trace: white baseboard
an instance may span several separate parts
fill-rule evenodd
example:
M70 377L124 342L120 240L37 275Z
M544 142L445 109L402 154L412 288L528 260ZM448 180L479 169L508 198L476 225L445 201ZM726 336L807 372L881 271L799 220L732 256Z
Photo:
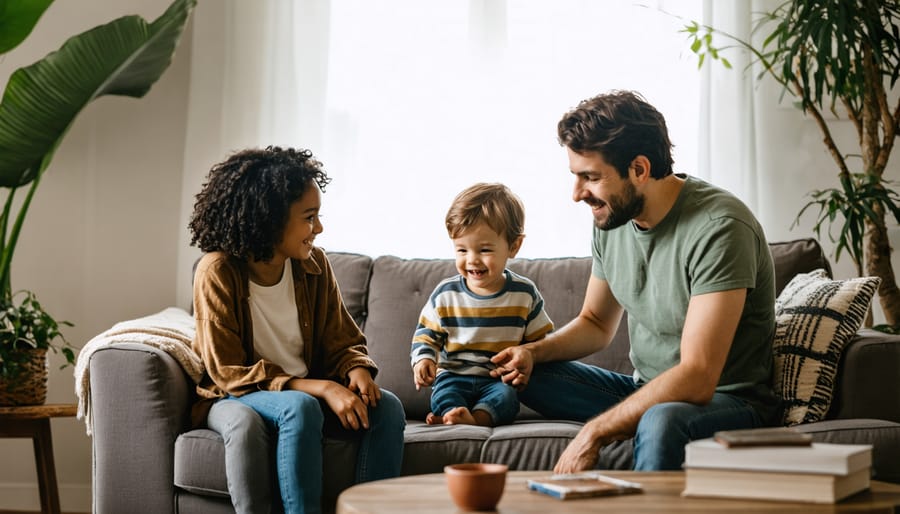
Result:
M37 483L5 482L0 484L0 510L31 511L40 511L40 502L39 491ZM91 513L91 484L58 484L61 510L68 513Z

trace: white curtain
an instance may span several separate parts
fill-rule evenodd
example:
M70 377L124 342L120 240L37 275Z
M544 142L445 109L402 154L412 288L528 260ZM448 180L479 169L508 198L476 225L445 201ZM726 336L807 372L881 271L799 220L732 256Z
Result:
M564 150L556 142L556 124L562 114L583 99L614 89L636 89L665 115L675 148L676 171L701 174L699 147L709 146L699 130L703 77L680 29L690 19L702 19L703 1L479 0L444 2L416 0L269 0L253 2L229 1L199 4L194 22L192 83L182 212L186 223L197 191L210 165L242 147L274 144L310 148L334 180L323 197L323 232L318 241L325 249L413 257L451 257L451 247L442 220L455 193L477 181L503 181L522 197L527 209L526 238L520 257L589 255L591 217L586 207L570 201L572 181ZM196 256L184 233L180 284L189 283L190 264ZM704 110L706 124L720 112L717 108ZM726 180L722 175L706 173L715 183ZM181 286L180 298L189 298L189 287ZM712 164L705 169L734 170Z
M750 53L719 33L714 38L715 45L720 48L729 47L722 55L731 63L732 68L728 69L720 62L708 58L702 70L703 74L699 132L703 141L699 148L698 176L738 194L754 211L758 206L758 181L760 177L757 171L757 125L754 107L756 103L754 81L755 70L750 68L752 61ZM704 0L703 23L744 41L748 41L752 28L752 1L715 2L711 0Z
M725 53L732 65L731 70L716 62L704 64L700 110L698 175L737 194L754 212L761 222L771 242L813 236L809 214L795 227L794 221L800 209L809 199L806 195L809 191L830 185L834 178L831 169L833 165L822 143L818 128L793 105L794 98L770 77L761 74L763 70L757 59L727 38L717 34L714 38L718 47L727 47ZM703 19L706 24L761 47L763 38L775 27L770 22L760 34L753 31L762 12L772 12L782 0L744 0L727 2L704 0ZM848 126L839 124L831 129L843 134ZM822 243L827 249L831 245L824 233Z

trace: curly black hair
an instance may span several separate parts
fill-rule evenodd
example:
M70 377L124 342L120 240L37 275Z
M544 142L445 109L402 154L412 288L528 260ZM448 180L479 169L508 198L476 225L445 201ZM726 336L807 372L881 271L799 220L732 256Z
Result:
M558 142L579 154L590 150L600 153L624 178L628 176L628 168L632 160L639 155L644 155L651 163L651 177L659 179L673 173L672 143L669 138L664 117L639 94L634 92L617 90L582 101L577 107L566 113L558 123Z
M274 248L280 241L289 216L291 206L310 187L316 184L323 192L330 179L309 150L270 146L264 149L246 149L233 154L224 161L213 166L201 191L197 194L193 212L188 226L192 234L191 243L205 252L220 251L244 260L267 261L274 257Z

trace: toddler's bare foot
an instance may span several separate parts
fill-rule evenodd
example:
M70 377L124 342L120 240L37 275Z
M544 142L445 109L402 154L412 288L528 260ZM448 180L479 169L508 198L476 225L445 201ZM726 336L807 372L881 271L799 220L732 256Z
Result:
M431 412L429 412L426 417L426 424L433 425L443 424L444 422L443 418L434 414Z
M443 416L444 424L458 424L477 425L478 423L472 413L466 407L457 407L449 411Z

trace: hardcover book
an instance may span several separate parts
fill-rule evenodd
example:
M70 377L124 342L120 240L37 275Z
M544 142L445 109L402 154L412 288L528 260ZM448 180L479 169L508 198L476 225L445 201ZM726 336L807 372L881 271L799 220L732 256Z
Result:
M557 474L542 478L532 479L527 480L527 486L530 490L564 500L570 499L636 493L643 492L641 484L611 477L595 472L584 472L568 474Z
M872 462L872 445L815 443L804 446L749 446L727 447L710 438L689 442L685 448L685 468L706 468L828 474L837 475L847 475L863 469L870 469Z
M714 440L726 446L809 446L812 442L811 435L789 427L772 427L764 428L722 431L714 433Z
M868 489L870 485L870 468L863 468L846 475L732 470L701 468L686 468L685 473L685 489L682 494L688 496L724 497L792 501L819 503L834 503L853 494Z

